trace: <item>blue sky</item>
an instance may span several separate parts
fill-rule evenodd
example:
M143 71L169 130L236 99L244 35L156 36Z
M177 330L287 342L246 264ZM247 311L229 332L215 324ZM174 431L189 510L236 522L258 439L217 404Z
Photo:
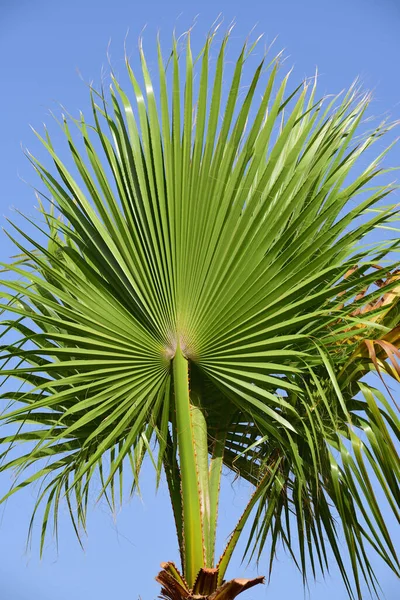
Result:
M124 39L129 28L128 49L134 51L137 38L145 24L145 44L151 60L154 36L159 29L166 47L174 26L179 34L186 30L198 14L195 35L201 41L220 12L226 23L237 20L231 44L237 49L253 26L270 42L277 36L276 49L285 48L286 65L295 67L293 81L313 75L317 64L320 73L319 88L321 94L337 92L346 87L359 75L364 86L375 91L370 114L379 115L389 114L400 119L400 87L398 78L400 7L398 0L290 0L202 1L70 0L66 3L43 0L0 0L0 39L2 91L0 98L1 142L0 146L1 226L16 208L28 214L34 214L35 197L30 184L38 183L21 149L21 144L39 156L42 151L28 124L40 129L42 122L49 123L58 137L48 109L59 112L59 102L75 115L79 109L88 110L88 94L84 82L100 83L102 68L107 69L106 49L110 38L112 62L117 71L122 64ZM5 600L108 600L112 598L149 600L157 596L158 586L153 580L161 561L178 559L172 519L165 487L155 496L152 470L148 464L143 476L142 499L136 497L126 502L115 521L103 504L92 507L88 527L89 534L83 554L76 542L65 511L61 516L58 553L53 542L48 542L43 560L39 561L37 544L25 553L26 532L35 497L35 490L27 490L13 497L0 512L0 599ZM303 598L301 579L288 557L281 553L270 586L255 588L242 597L249 600ZM220 516L220 548L244 505L250 489L224 476ZM305 597L344 600L347 596L334 569L331 578L310 585ZM391 573L377 561L377 572L387 600L397 599L400 586ZM254 576L257 570L240 565L240 550L229 571L232 576ZM5 262L15 250L3 235L0 242L0 259ZM0 494L10 486L9 474L0 474ZM400 164L400 151L397 147L390 155L390 165ZM394 538L400 543L400 532L390 520ZM260 574L266 571L266 557L259 567Z

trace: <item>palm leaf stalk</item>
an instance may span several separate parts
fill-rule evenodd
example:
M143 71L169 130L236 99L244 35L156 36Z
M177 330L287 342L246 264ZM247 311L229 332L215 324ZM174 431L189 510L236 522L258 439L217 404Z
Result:
M14 469L19 477L2 501L27 485L41 482L32 520L42 506L41 552L51 521L56 531L60 502L65 499L77 536L85 529L89 492L100 480L100 492L114 508L118 483L121 497L127 469L135 491L146 455L153 462L158 483L164 471L171 497L182 564L164 563L157 579L167 600L202 598L229 600L264 579L225 581L226 570L242 530L248 525L247 557L259 560L268 541L270 574L279 544L290 553L305 578L327 573L333 556L351 598L362 597L361 581L378 594L379 589L369 556L371 548L399 575L400 565L381 507L382 494L395 519L399 520L399 459L394 440L400 436L399 420L386 378L400 380L400 339L397 206L382 203L396 186L378 182L387 171L380 166L388 147L365 168L364 154L393 126L385 121L369 133L358 135L370 99L354 86L342 97L316 100L316 81L306 82L288 93L289 76L280 77L280 54L270 61L263 55L243 93L242 84L245 65L257 44L244 44L228 80L226 59L229 31L218 45L214 30L194 61L188 32L180 60L180 42L175 39L167 62L158 43L158 81L156 89L140 42L140 79L126 60L131 90L125 92L113 74L108 94L91 89L92 121L63 116L61 126L75 166L69 169L55 149L47 131L39 137L53 163L52 169L28 155L47 192L38 192L44 225L32 221L36 236L14 224L8 234L21 252L14 262L3 265L2 373L5 381L3 421L13 431L4 437L1 470ZM254 492L219 559L215 555L220 476L224 467L254 485ZM387 384L387 395L364 379L373 371ZM215 67L211 68L210 49L218 49ZM343 558L342 542L347 546L350 569ZM392 232L393 238L382 240L382 231Z

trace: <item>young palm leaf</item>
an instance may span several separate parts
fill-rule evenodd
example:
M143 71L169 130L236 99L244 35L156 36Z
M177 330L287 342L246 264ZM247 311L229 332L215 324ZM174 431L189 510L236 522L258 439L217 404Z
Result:
M392 252L399 249L398 237L382 242L375 234L397 217L397 207L380 203L395 187L378 183L383 153L361 170L359 158L392 127L384 123L361 138L357 133L370 99L354 87L342 98L316 100L315 81L287 93L288 77L279 78L279 56L269 62L262 57L244 94L241 90L244 66L255 46L243 45L228 84L226 77L227 34L219 45L215 68L210 67L211 34L200 52L199 85L188 33L185 44L183 85L179 43L175 38L167 63L158 44L158 90L157 94L140 44L141 81L126 61L131 89L126 92L113 75L108 95L91 90L93 120L63 118L62 127L76 169L68 169L46 133L38 136L53 162L52 170L31 155L30 160L47 190L44 229L38 223L35 237L17 226L9 233L22 255L3 269L2 293L4 311L2 357L4 378L22 382L1 394L7 408L1 418L13 431L3 438L2 470L15 469L20 477L3 500L36 480L42 483L33 515L43 503L42 550L51 514L56 529L60 501L65 497L77 535L85 526L89 492L97 474L101 482L101 493L113 507L118 481L121 491L127 468L135 489L146 453L153 462L158 482L163 468L170 491L182 561L182 576L172 563L165 563L158 577L164 597L173 600L196 597L229 600L264 579L223 581L237 540L251 515L248 555L259 559L267 540L270 544L270 571L279 542L290 552L305 577L328 571L328 548L332 551L350 596L361 598L361 578L376 592L377 584L369 557L371 547L399 575L400 566L375 490L380 487L395 518L399 519L399 461L394 440L400 434L399 421L391 399L363 379L371 371L400 380L398 277ZM255 485L255 490L219 561L214 558L220 478L223 465ZM339 544L345 540L351 568L347 568ZM11 450L24 441L27 449L14 456Z

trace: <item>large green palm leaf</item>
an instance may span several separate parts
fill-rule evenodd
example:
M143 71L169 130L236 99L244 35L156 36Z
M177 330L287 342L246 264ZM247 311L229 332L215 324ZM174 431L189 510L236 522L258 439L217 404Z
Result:
M384 124L362 138L355 137L370 99L354 89L330 102L315 100L315 83L303 85L287 95L288 76L279 80L279 56L269 63L262 59L243 97L240 93L243 67L253 47L244 46L236 62L225 102L223 89L227 35L221 43L214 71L210 70L211 35L200 53L200 78L197 88L189 34L185 45L184 92L176 39L166 68L158 45L159 75L157 96L140 44L141 84L126 61L132 91L125 93L113 75L109 96L91 91L93 122L63 118L62 125L76 169L66 168L47 133L40 138L53 161L54 170L29 157L47 189L52 210L41 208L47 225L34 238L14 225L19 235L11 234L23 257L5 268L11 275L4 278L5 334L16 333L3 347L3 374L29 385L4 392L3 399L15 401L2 418L18 428L2 440L10 445L3 453L4 466L29 473L8 494L38 479L43 482L38 502L45 502L41 546L52 510L56 520L60 501L65 495L76 531L84 525L89 491L94 474L100 473L102 491L113 504L115 482L129 466L136 486L145 453L149 453L159 477L164 464L172 499L184 569L190 588L200 567L213 567L219 481L222 463L258 487L219 564L220 583L240 532L250 513L254 516L248 548L259 555L268 539L272 539L271 568L278 541L289 549L304 574L328 569L327 547L331 548L350 594L354 587L341 555L339 519L349 553L357 594L361 596L360 573L371 587L376 587L367 549L370 544L396 573L400 567L371 480L373 473L397 519L399 462L392 436L399 435L399 421L389 398L360 380L371 369L397 377L397 290L391 251L398 249L398 240L377 241L381 227L396 218L397 208L380 203L394 186L375 183L385 151L364 169L358 169L359 159L391 126ZM27 453L13 457L9 450L18 442L27 442ZM296 556L293 527L299 542ZM376 263L381 265L377 285Z

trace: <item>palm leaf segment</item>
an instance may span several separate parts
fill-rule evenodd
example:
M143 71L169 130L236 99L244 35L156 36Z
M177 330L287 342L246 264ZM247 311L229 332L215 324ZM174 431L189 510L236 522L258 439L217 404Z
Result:
M3 348L3 376L20 379L24 387L2 394L16 403L2 418L19 429L4 439L3 469L14 467L20 473L35 464L35 470L12 488L11 493L36 480L42 481L37 506L44 501L42 546L51 513L56 524L60 498L66 497L76 532L84 525L89 491L94 473L100 473L101 491L113 505L116 483L130 464L135 486L145 454L150 453L159 477L164 464L172 499L186 579L190 588L200 567L213 567L219 477L222 463L256 485L256 490L219 563L219 585L248 514L255 516L247 549L259 557L267 539L271 539L271 568L278 541L284 544L304 573L328 570L327 548L331 547L349 592L361 594L360 575L375 589L375 580L366 549L369 544L398 573L399 564L370 479L373 472L394 514L399 519L398 458L391 434L399 434L399 420L383 393L359 381L370 369L398 376L398 295L389 252L399 246L397 241L365 243L366 237L395 218L396 207L380 205L393 186L369 185L378 176L381 155L355 177L351 173L360 156L390 127L384 124L362 138L354 138L369 101L354 89L330 102L315 100L315 84L306 83L287 95L288 78L278 76L279 55L268 64L264 56L244 92L241 87L243 67L254 47L244 46L226 83L227 34L220 45L214 69L209 61L214 35L209 36L198 58L200 75L198 83L188 34L183 69L175 39L167 68L158 45L158 97L140 45L142 85L126 62L132 89L127 95L113 75L109 98L91 91L93 122L63 118L62 126L76 169L70 171L57 155L48 133L40 138L55 164L52 173L34 157L30 157L62 219L42 208L47 225L35 239L16 227L24 242L15 241L25 258L5 267L11 274L2 281L6 315L4 331L17 333ZM347 573L340 549L336 516L341 523L352 566L354 582ZM18 442L28 442L29 451L14 458L8 452ZM378 302L383 293L390 294L390 303ZM376 263L385 288L377 285ZM298 535L298 550L292 541L293 527ZM78 131L82 151L70 127Z

